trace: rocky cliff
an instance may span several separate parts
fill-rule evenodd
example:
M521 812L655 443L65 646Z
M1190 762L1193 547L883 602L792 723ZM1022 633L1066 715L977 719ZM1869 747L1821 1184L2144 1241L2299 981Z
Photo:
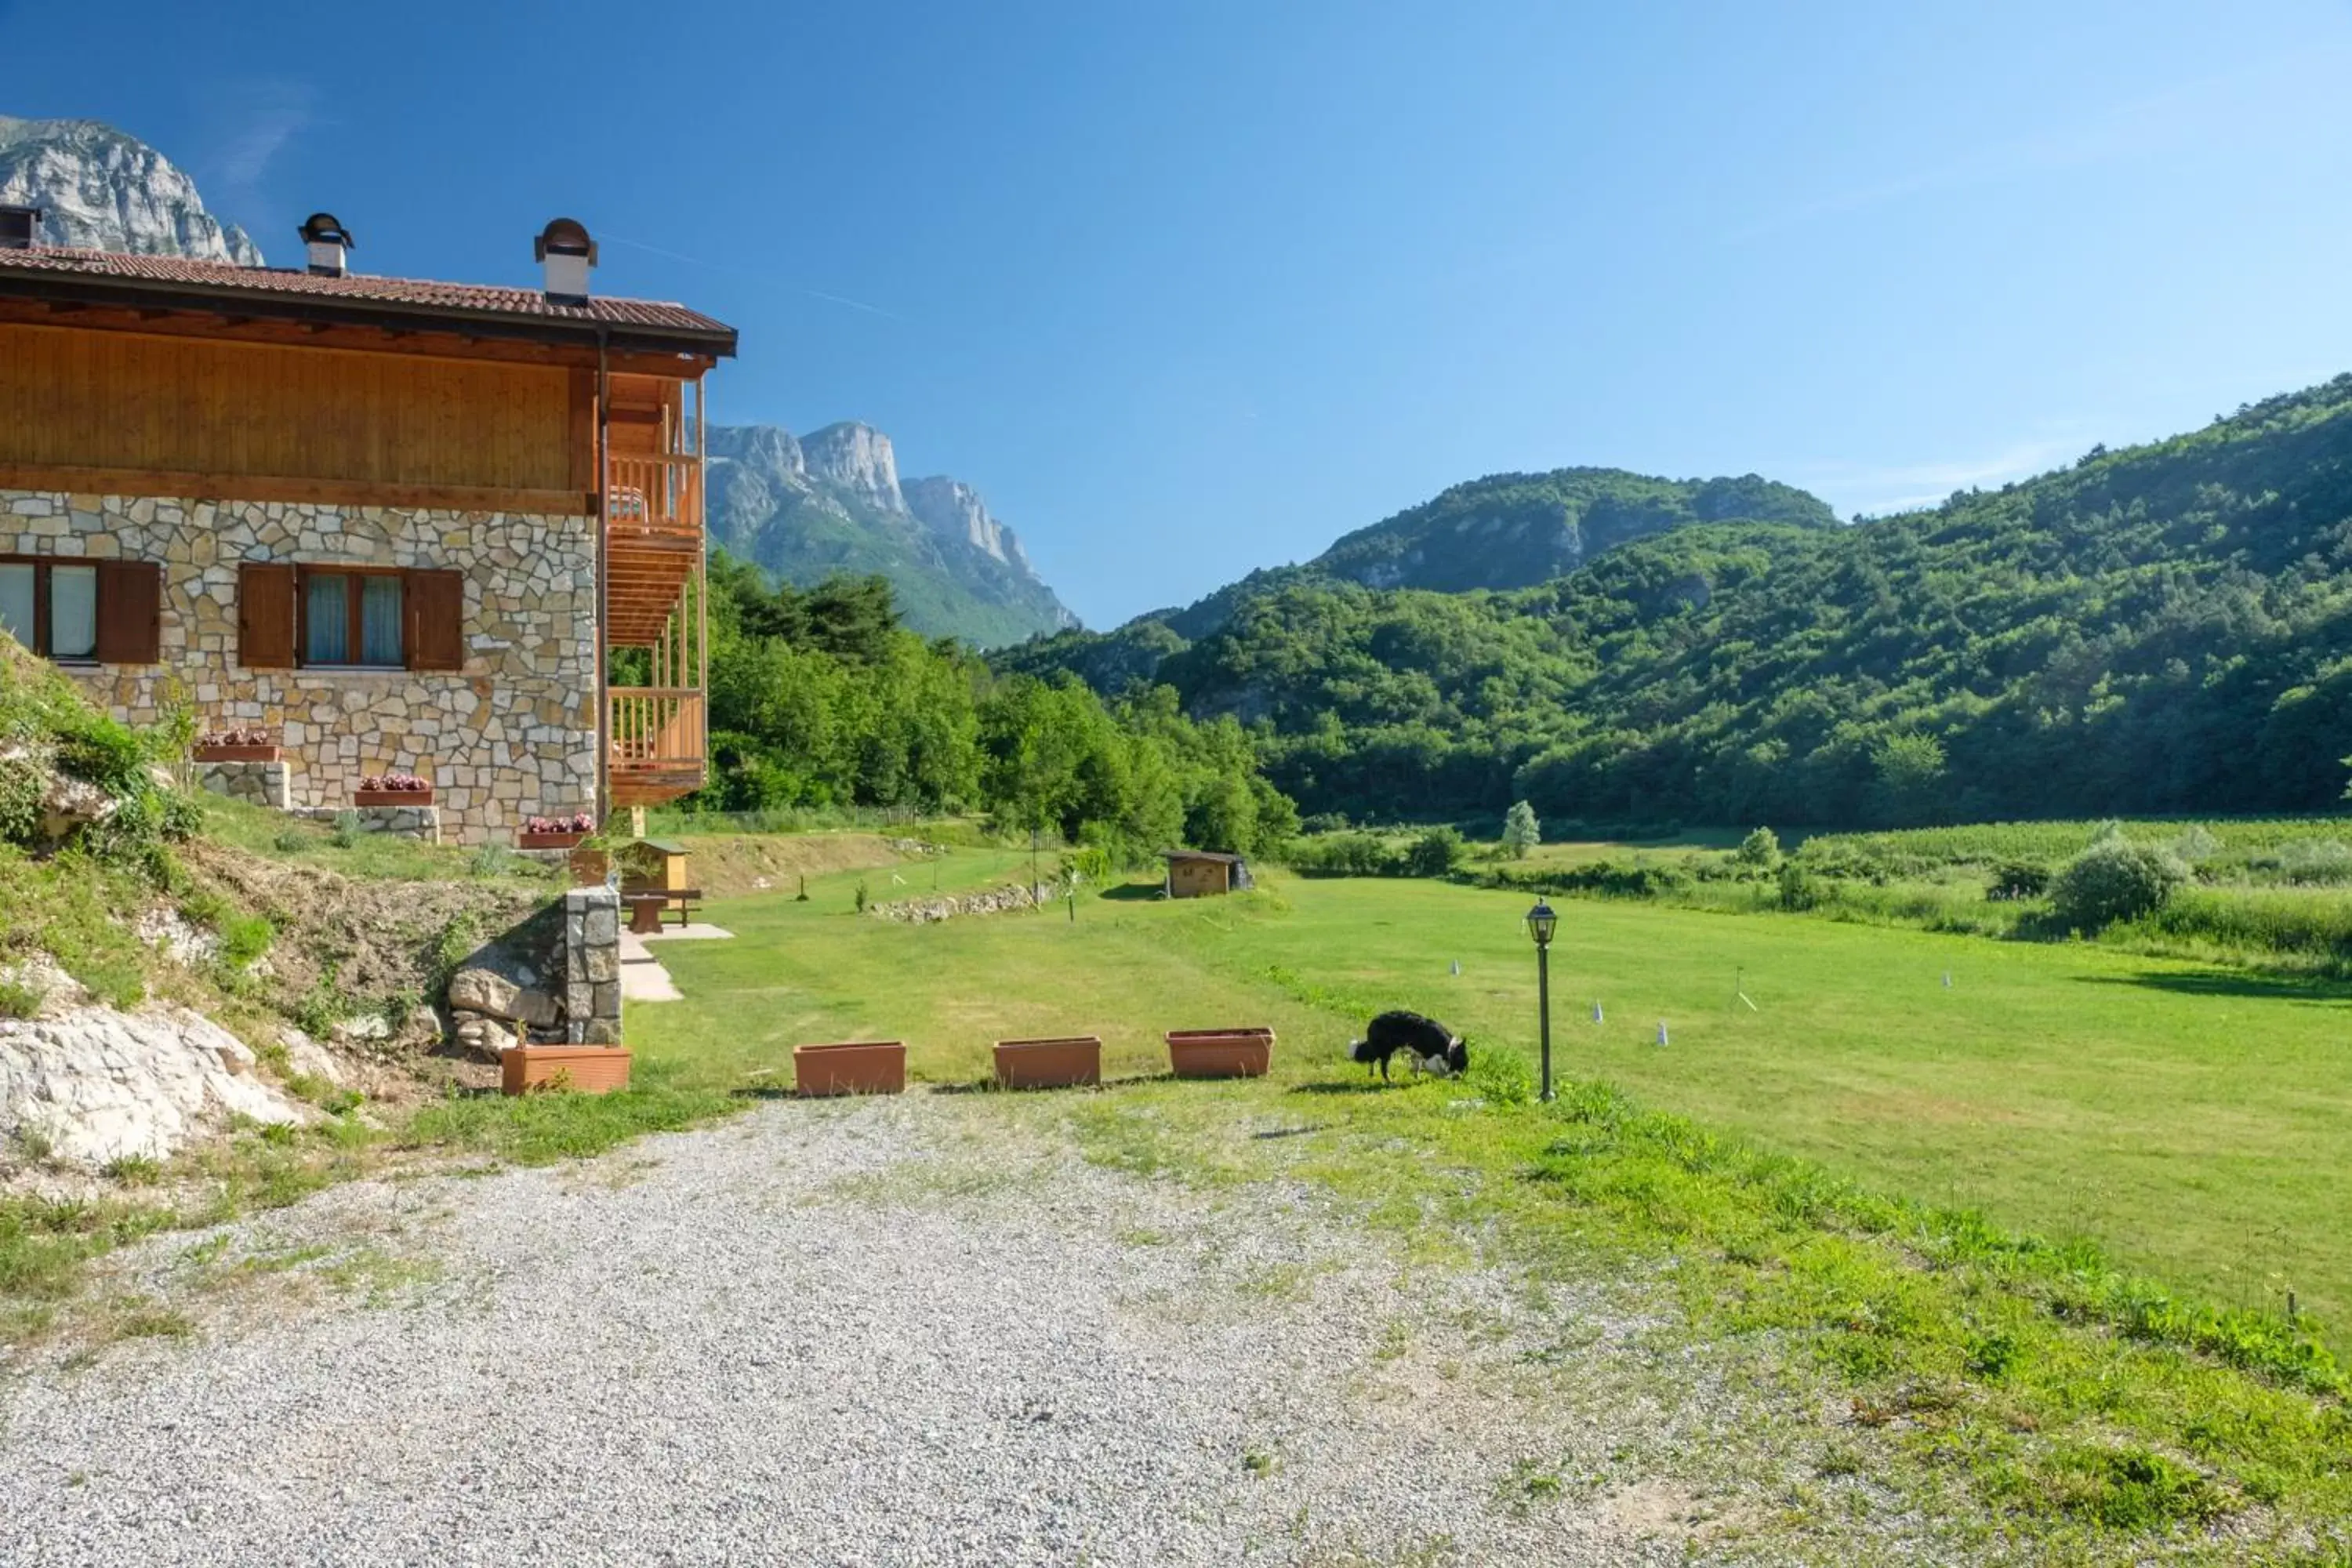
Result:
M28 120L0 116L0 204L37 205L46 209L40 235L47 243L142 254L178 255L260 267L263 255L241 227L223 224L206 211L192 180L161 153L134 138L98 121Z
M959 541L1022 572L1032 571L1016 536L991 514L976 491L961 482L940 475L903 481L901 488L908 510L944 540Z
M718 426L710 429L710 524L716 543L803 586L837 574L878 574L890 579L900 609L915 630L993 647L1077 626L1076 620L1034 572L1013 532L992 516L971 487L942 476L900 481L891 438L869 426L845 421L797 438L774 426Z

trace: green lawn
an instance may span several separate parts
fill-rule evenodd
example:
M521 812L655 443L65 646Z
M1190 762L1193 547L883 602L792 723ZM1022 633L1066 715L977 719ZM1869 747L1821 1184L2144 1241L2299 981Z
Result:
M1566 900L1553 965L1555 1055L1560 1074L1615 1081L1639 1099L1925 1202L1980 1208L2003 1227L2096 1240L2120 1261L2230 1305L2282 1307L2286 1289L2338 1330L2352 1318L2352 989L2272 981L2078 946L2001 942L1790 918L1724 916L1606 900ZM916 1076L947 1081L982 1076L994 1037L1074 1030L1102 1034L1111 1074L1153 1071L1162 1028L1242 1019L1280 1026L1286 1065L1321 1076L1353 1071L1339 1060L1356 1015L1399 1004L1432 1011L1483 1046L1533 1050L1536 979L1518 897L1421 881L1276 881L1281 909L1084 898L1075 926L1060 912L893 929L847 913L856 874L812 881L810 903L762 898L713 907L739 942L662 949L689 1001L632 1010L628 1033L653 1067L690 1058L694 1074L769 1068L788 1079L790 1045L820 1037L905 1037ZM992 880L971 854L949 860L950 882Z

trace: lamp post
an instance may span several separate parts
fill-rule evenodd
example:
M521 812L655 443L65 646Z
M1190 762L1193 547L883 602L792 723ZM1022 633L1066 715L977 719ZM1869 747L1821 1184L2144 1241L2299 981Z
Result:
M1541 897L1525 917L1528 931L1535 943L1538 958L1538 995L1540 1038L1540 1069L1539 1100L1547 1103L1553 1100L1548 962L1549 947L1557 928L1557 914Z

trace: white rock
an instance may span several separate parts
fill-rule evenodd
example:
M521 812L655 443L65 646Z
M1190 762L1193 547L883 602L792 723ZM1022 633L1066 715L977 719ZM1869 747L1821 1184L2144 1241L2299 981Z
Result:
M101 1006L79 1006L40 1019L0 1021L0 1134L28 1127L43 1136L56 1157L97 1166L128 1156L163 1158L233 1111L262 1122L290 1123L301 1120L301 1110L252 1075L253 1053L240 1040L200 1015L170 1005L127 1014Z

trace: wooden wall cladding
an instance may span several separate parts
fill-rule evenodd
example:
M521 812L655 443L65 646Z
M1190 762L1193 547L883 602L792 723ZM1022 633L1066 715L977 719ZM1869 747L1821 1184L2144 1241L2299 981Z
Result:
M589 436L589 419L573 404L593 393L590 379L561 366L447 359L0 323L0 468L119 471L522 492L574 489L593 457L572 449Z

